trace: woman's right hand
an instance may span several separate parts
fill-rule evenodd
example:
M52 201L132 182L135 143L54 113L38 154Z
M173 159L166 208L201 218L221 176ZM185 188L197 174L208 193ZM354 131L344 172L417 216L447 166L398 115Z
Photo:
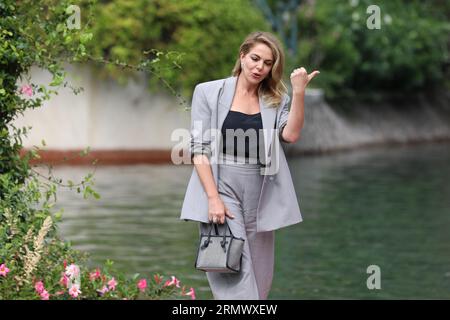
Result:
M228 218L234 219L234 216L228 209L224 204L222 200L219 195L213 197L208 199L208 220L211 222L220 224L224 224L225 222L225 216L230 217Z

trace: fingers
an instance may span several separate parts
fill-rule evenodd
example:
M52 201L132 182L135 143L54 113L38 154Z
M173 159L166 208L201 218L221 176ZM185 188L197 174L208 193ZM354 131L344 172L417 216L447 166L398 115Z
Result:
M212 218L212 222L215 223L220 223L220 216L215 216Z
M310 74L308 76L308 81L309 81L314 78L314 77L320 73L320 71L316 71L318 70L314 71Z
M213 223L222 224L225 222L225 214L211 214L209 217L209 221Z
M301 68L296 68L291 74L291 78L296 75L305 76L307 76L308 80L309 81L321 72L317 70L316 70L312 72L312 73L308 75L307 70L303 67L299 67Z
M299 68L297 68L291 73L291 77L292 77L298 74L301 75L307 75L307 72L305 68L303 67Z
M225 208L225 215L230 218L233 219L236 217L230 212L228 208Z
M231 219L234 219L235 217L226 207L225 210L224 214L219 214L221 213L213 214L215 213L210 214L209 219L210 222L220 224L224 224L225 222L225 217L227 217Z
M217 214L212 217L212 220L209 220L213 223L222 224L224 224L225 220L225 215L223 214Z

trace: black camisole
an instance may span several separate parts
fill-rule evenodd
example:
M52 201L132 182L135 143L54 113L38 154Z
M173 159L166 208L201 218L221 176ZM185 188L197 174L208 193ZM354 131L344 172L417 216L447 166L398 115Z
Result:
M262 131L263 128L262 123L261 113L251 114L247 114L237 111L230 110L225 119L221 130L222 136L222 154L234 155L234 158L245 158L245 162L248 163L251 158L253 163L257 163L260 164L260 153L263 154L264 148L264 137Z

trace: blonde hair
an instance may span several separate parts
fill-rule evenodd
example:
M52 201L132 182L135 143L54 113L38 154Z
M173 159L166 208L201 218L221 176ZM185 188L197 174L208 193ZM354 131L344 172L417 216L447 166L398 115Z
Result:
M244 55L248 54L253 47L258 43L262 43L268 46L272 51L274 62L271 71L261 82L258 89L258 93L270 107L278 107L282 101L283 95L288 91L286 86L282 80L285 58L281 43L274 35L268 32L257 31L249 34L240 46L237 60L232 71L232 76L237 76L242 72L241 65L240 56L243 52Z

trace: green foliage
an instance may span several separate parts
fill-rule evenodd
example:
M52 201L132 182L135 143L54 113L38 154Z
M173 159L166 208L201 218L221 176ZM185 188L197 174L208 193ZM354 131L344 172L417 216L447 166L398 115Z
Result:
M49 99L51 94L55 94L58 86L63 85L65 72L61 65L61 60L66 56L71 56L78 60L81 56L80 37L85 34L76 30L69 30L65 22L68 17L64 9L69 5L69 1L43 1L38 6L34 1L26 0L17 3L13 1L2 1L0 7L3 15L0 24L0 85L1 89L0 100L0 173L9 172L17 182L23 182L29 169L27 161L21 161L19 154L22 142L21 136L27 133L27 128L16 128L9 123L27 109L32 109L41 106L44 101ZM17 82L29 80L28 72L32 65L46 69L53 75L49 90L45 85L30 84L29 89L33 98L26 97L20 90ZM25 159L30 159L32 155L27 155ZM10 138L9 130L13 131Z
M124 273L114 269L112 261L107 261L104 265L92 270L87 269L88 255L73 249L70 243L62 241L57 235L57 223L61 218L61 212L53 213L51 210L56 201L56 185L53 183L45 185L39 179L37 175L30 177L24 185L19 186L11 178L10 174L1 174L0 179L0 187L4 191L0 199L0 244L0 264L8 267L9 271L5 276L0 273L0 299L41 299L42 297L35 288L37 282L42 282L51 299L146 299L187 298L186 288L159 275L147 282L147 287L140 290L137 285L139 274L131 278L126 277ZM70 294L70 279L67 273L67 267L74 263L80 270L79 284L81 293L76 298ZM113 289L110 282L113 278L118 283ZM100 293L103 288L109 288L108 292Z
M448 78L449 42L448 34L450 30L448 19L450 9L446 2L428 1L381 0L376 3L381 9L381 30L371 30L367 28L366 21L370 14L366 13L367 6L374 4L369 0L336 1L323 0L319 1L302 1L299 10L290 14L298 20L298 53L294 56L287 55L287 69L304 65L308 70L321 69L321 74L311 85L324 88L329 99L370 96L374 93L413 92L444 84L450 86ZM92 40L86 44L88 55L93 58L101 56L111 61L127 61L134 64L139 63L144 53L149 61L161 63L149 75L149 87L156 90L158 81L169 83L186 96L191 94L193 86L199 82L220 78L229 73L237 56L237 49L243 39L249 32L257 30L270 30L270 23L263 18L263 13L257 5L258 1L242 0L221 1L203 0L157 0L153 1L143 0L129 1L113 0L98 3L93 7ZM133 70L126 72L116 64L99 65L99 74L112 77L122 82L134 74ZM283 1L267 1L268 6L273 10L283 5ZM158 55L148 47L156 47L168 53ZM288 34L293 25L286 23L282 32Z
M369 95L374 92L384 92L388 93L401 92L409 93L441 85L445 80L449 86L445 68L449 60L449 37L450 25L446 17L450 11L450 6L434 1L419 1L385 0L374 3L368 0L358 0L337 2L325 0L302 6L299 17L299 54L296 60L298 65L306 65L308 70L321 69L321 75L312 84L324 88L329 98L345 98ZM366 20L371 14L365 12L371 4L379 5L381 16L381 29L367 29Z
M62 87L70 85L65 80L66 73L62 64L68 62L86 61L87 55L86 46L93 37L87 28L69 28L67 21L73 12L67 8L75 1L61 0L24 1L5 0L0 3L1 18L0 23L0 299L138 299L185 298L190 295L174 281L164 281L159 276L145 288L137 288L136 278L128 279L124 274L112 269L112 262L108 262L96 270L101 276L93 278L86 266L88 256L73 249L70 244L58 238L57 224L63 211L53 212L58 187L68 187L82 193L84 198L101 196L93 189L93 174L89 173L79 184L69 180L67 185L62 184L62 180L54 177L49 167L49 176L44 176L30 167L30 161L39 158L40 147L35 147L21 157L22 139L32 127L15 128L11 122L26 110L39 107ZM47 84L32 84L28 72L33 65L51 72L52 80ZM67 268L74 263L80 270L80 295L69 294L75 286ZM135 69L158 66L159 61L145 61ZM79 88L72 88L75 93L81 92ZM88 154L88 148L80 156ZM155 50L157 56L162 54Z
M29 298L34 295L31 289L37 278L44 279L50 284L59 268L56 266L63 264L63 259L68 259L76 261L83 261L86 257L82 254L71 249L69 244L59 240L57 236L56 222L60 219L60 213L55 213L53 219L51 209L54 204L51 197L55 198L56 187L52 186L45 188L36 176L27 180L26 184L18 184L12 179L10 173L0 175L0 187L3 192L0 198L0 250L0 264L4 264L10 269L10 273L5 276L0 276L0 299ZM46 218L49 227L45 227Z
M195 0L178 1L174 0L157 0L151 1L145 0L127 1L116 0L103 3L98 3L95 7L95 19L92 29L94 40L88 46L88 50L94 57L102 56L109 60L125 60L131 63L138 63L143 51L148 51L149 46L168 52L175 58L176 64L163 63L163 67L157 69L162 78L186 95L190 95L195 84L199 82L222 77L230 73L237 55L237 51L244 37L251 31L269 28L259 11L246 0L215 1ZM131 74L124 74L121 69L113 65L101 69L101 74L111 76L122 81ZM150 88L157 88L156 83L161 79L157 77L149 78ZM158 58L166 60L166 56L157 57L151 53L152 60ZM183 63L182 71L177 65Z

